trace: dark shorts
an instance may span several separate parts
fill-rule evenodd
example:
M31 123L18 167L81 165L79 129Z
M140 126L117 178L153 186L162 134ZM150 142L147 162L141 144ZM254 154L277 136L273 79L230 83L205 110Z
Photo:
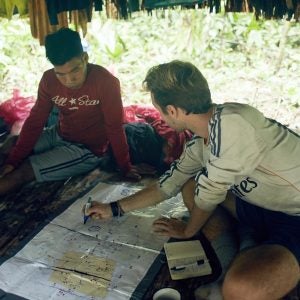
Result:
M293 216L283 213L269 210L253 205L242 200L237 197L236 200L236 209L238 218L241 224L250 227L254 230L255 237L260 244L278 244L285 247L291 251L300 263L300 216Z

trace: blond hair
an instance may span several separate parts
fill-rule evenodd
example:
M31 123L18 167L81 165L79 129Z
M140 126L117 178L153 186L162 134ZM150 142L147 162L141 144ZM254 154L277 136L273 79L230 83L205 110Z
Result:
M166 111L166 105L172 105L182 108L188 113L197 113L195 114L206 113L212 106L211 96L208 84L201 72L191 63L175 60L168 63L158 65L153 67L149 70L143 83L144 87L150 92L151 92L156 102L165 113Z

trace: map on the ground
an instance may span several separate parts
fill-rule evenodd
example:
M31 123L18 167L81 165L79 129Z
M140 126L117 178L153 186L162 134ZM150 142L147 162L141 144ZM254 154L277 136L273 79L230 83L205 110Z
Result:
M117 300L129 299L162 249L167 238L158 236L153 233L151 225L154 220L162 215L168 215L182 210L182 201L180 195L153 207L133 212L119 218L115 218L105 221L94 220L90 218L84 225L81 210L89 197L97 201L108 203L136 192L140 189L134 186L100 183L83 197L79 199L66 210L47 225L19 252L0 266L0 289L32 300L51 299L77 300L81 299L96 300L106 299Z

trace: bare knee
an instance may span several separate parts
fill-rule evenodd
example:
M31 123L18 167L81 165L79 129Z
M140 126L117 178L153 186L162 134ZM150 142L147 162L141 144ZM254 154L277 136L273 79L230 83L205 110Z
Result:
M226 274L223 284L222 289L223 300L239 300L241 299L246 300L250 300L261 299L256 295L258 287L254 286L253 282L248 278L242 274L240 274L237 272L230 272Z
M233 300L237 299L250 300L280 299L290 291L297 285L299 278L299 266L297 261L293 254L285 248L279 245L263 245L250 249L243 252L238 255L232 264L224 279L222 290L223 296L225 300L229 299Z

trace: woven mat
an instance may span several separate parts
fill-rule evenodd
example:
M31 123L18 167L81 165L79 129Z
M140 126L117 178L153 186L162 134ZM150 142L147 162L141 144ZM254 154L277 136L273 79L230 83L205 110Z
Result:
M0 198L0 212L1 216L0 223L0 250L1 262L12 256L23 246L40 230L51 220L61 212L67 208L72 202L95 186L100 181L108 180L114 177L114 174L100 173L99 170L95 170L88 174L71 178L66 181L62 181L42 183L32 183L23 187L19 192L12 193Z

